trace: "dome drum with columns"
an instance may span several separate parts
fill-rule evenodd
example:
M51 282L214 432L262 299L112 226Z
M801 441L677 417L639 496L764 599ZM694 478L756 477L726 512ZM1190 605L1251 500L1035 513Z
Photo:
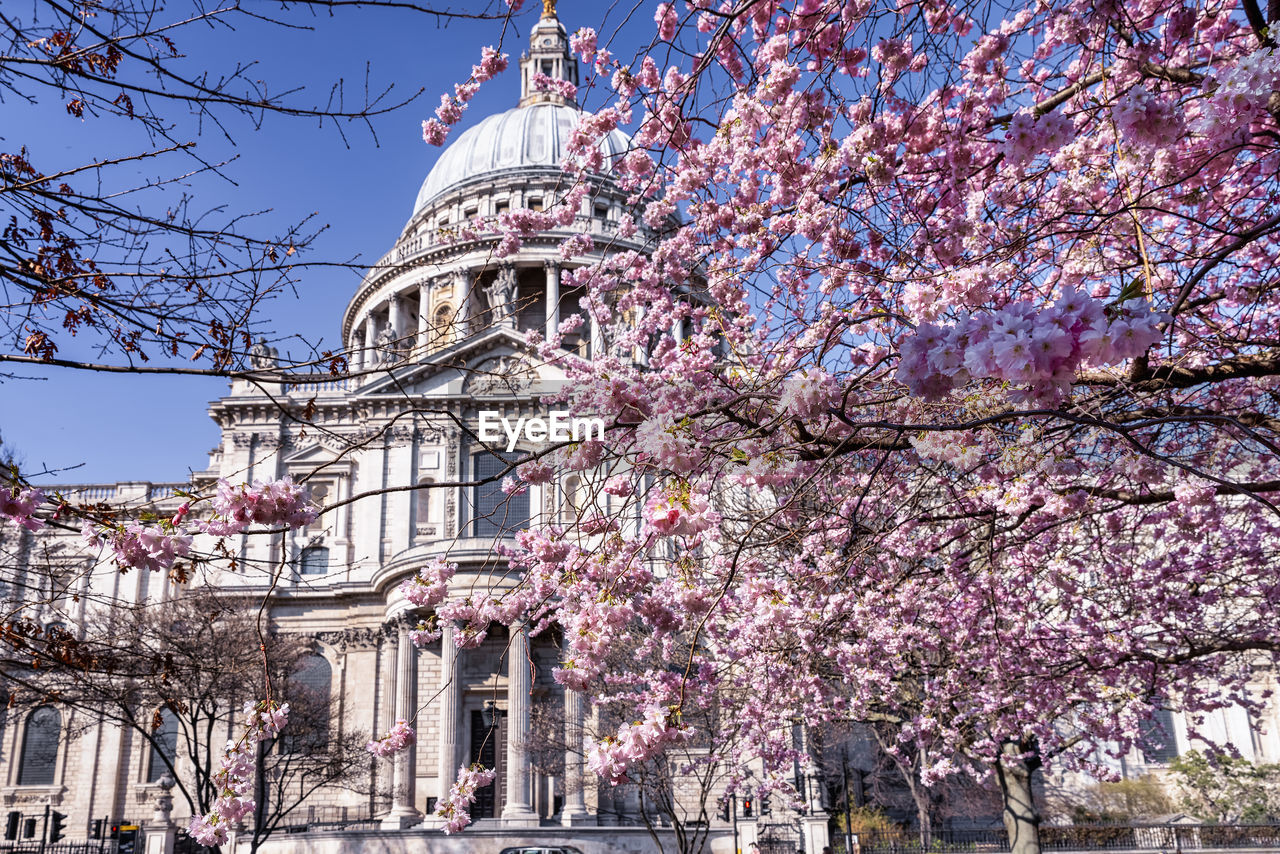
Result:
M344 313L342 333L358 370L424 358L482 330L499 326L551 336L562 318L579 312L577 293L560 289L560 244L573 233L588 232L598 248L578 262L596 261L604 251L640 250L653 233L642 224L633 237L624 239L617 233L621 218L633 216L625 196L605 175L589 175L590 189L571 226L524 240L520 252L497 260L495 253L501 238L493 224L506 210L551 210L567 197L573 179L561 169L580 110L557 92L539 90L534 83L535 72L577 84L577 64L569 53L566 31L550 7L530 34L530 52L520 60L522 94L518 107L486 118L460 135L442 153L421 186L411 216L395 247L372 268ZM612 131L600 145L608 165L628 149L629 140L621 131ZM588 356L591 352L590 328L566 340L566 347Z
M444 150L424 181L407 224L390 252L365 275L342 316L342 336L353 357L351 378L291 374L263 387L238 380L209 410L222 434L206 469L182 484L118 484L65 487L66 494L131 504L169 516L184 499L175 490L210 491L218 477L240 482L289 476L304 482L313 502L333 508L304 529L276 537L242 537L227 544L236 563L211 579L220 589L267 598L275 627L313 640L333 701L333 726L378 737L402 717L416 722L416 746L371 766L372 797L327 788L310 797L311 811L373 816L380 828L357 833L276 835L263 850L409 851L429 832L433 848L495 854L507 846L573 846L585 854L656 850L634 791L604 787L584 769L583 734L593 715L584 698L552 680L560 648L553 629L532 637L521 627L493 629L479 646L460 650L449 635L418 649L408 634L424 616L402 597L398 584L439 556L459 564L455 586L498 597L515 582L494 546L531 524L554 521L584 500L574 480L529 487L524 494L506 497L494 479L508 462L473 439L481 408L512 416L546 414L540 401L564 379L559 368L538 361L525 338L530 331L550 336L564 318L580 312L580 293L563 285L560 245L573 231L589 231L597 248L573 263L592 263L610 251L641 250L654 234L643 226L627 239L618 236L618 223L635 214L607 173L587 176L590 189L571 227L526 238L517 252L499 259L493 221L505 210L551 208L567 196L572 178L560 169L579 108L559 94L536 89L534 73L576 83L578 71L553 5L546 6L521 63L522 92L518 107L480 121ZM73 839L84 837L94 817L129 817L154 798L148 753L101 722L79 721L77 730L96 733L97 750L118 774L90 774L84 738L62 743L52 787L27 790L12 757L21 753L23 725L4 727L0 763L11 804L56 791ZM478 761L498 770L496 785L481 791L474 827L457 837L440 837L431 809L447 792L461 766ZM105 564L83 577L109 595L145 604L179 593L171 583L134 573L124 594L115 568ZM25 549L86 556L78 539L51 527L27 538ZM607 335L594 321L564 339L564 349L589 357L602 351ZM252 350L253 368L274 368L278 354L263 341ZM603 142L607 164L627 149L628 138L616 132ZM536 734L549 726L561 747L549 750ZM277 585L267 581L279 566L287 569ZM42 616L71 624L71 613Z

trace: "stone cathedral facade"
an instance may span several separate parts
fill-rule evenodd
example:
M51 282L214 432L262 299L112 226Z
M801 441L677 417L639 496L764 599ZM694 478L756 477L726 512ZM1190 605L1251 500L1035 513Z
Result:
M385 833L435 826L430 815L463 764L479 761L499 772L474 807L478 835L558 826L589 837L595 827L626 825L634 804L584 775L581 751L566 751L561 774L539 773L528 754L533 705L556 707L569 739L581 732L585 703L550 677L559 655L554 638L495 629L479 648L457 650L448 635L418 650L408 637L418 618L398 585L436 557L458 563L457 581L478 591L500 591L514 582L494 548L531 523L575 510L579 486L570 479L506 497L497 482L431 487L484 480L507 466L503 458L471 440L481 410L513 418L545 414L540 400L564 378L526 345L527 331L549 335L580 308L580 291L562 285L559 245L571 232L588 231L599 248L575 263L592 263L604 251L641 250L652 235L642 225L627 238L617 228L630 211L608 175L596 175L572 226L525 240L516 254L496 258L496 233L462 235L462 228L509 211L549 209L570 190L560 165L580 110L558 93L535 90L534 73L577 83L578 69L552 2L531 32L529 53L520 60L522 91L518 106L480 121L447 146L421 186L411 216L391 251L366 274L341 315L341 335L353 354L351 379L299 374L263 387L239 380L209 408L222 440L192 483L121 483L62 487L71 500L106 501L169 515L182 503L174 490L208 491L222 476L235 483L289 476L305 482L315 503L337 506L289 537L244 536L231 543L237 566L213 577L219 588L266 597L271 567L288 567L281 583L269 596L271 617L279 631L303 635L315 645L307 681L330 691L333 725L380 736L400 717L416 720L417 745L375 765L372 796L323 791L312 800L323 815L371 816ZM68 838L86 838L96 817L147 818L161 792L154 762L136 735L50 707L8 715L0 732L0 798L7 809L33 815L47 804L68 814ZM119 573L87 552L70 533L48 528L7 542L9 553L61 564L66 574L118 601L149 604L174 596L174 582L157 573ZM93 598L27 590L20 578L7 598L39 601L37 620L73 627ZM565 337L564 348L589 358L608 345L609 325L590 322ZM263 341L252 352L254 368L275 368L276 352ZM604 142L606 162L626 149L628 139L618 131ZM315 412L307 422L291 416L306 406ZM648 835L634 827L638 847ZM181 806L172 818L185 826Z

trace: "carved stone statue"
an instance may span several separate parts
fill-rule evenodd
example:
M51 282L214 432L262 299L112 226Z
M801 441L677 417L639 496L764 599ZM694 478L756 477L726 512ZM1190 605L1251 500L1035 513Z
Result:
M265 338L260 338L258 342L251 347L249 353L249 358L252 368L256 370L263 370L274 369L278 364L278 349L268 345Z
M517 294L517 275L515 267L511 265L504 265L499 270L494 282L484 288L492 314L492 319L494 324L514 325L514 313Z
M401 360L395 333L390 324L386 324L379 333L374 343L379 353L378 358L380 364L393 364Z

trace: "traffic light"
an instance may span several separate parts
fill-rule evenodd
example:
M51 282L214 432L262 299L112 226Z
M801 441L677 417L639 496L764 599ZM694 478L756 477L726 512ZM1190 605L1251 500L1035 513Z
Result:
M110 828L110 834L109 838L113 840L118 839L120 827L121 826L112 824Z
M138 826L134 825L120 826L117 844L117 854L135 854L138 830Z
M744 797L743 802L743 814L744 818L751 818L753 815L753 801L751 797Z
M771 814L770 798L768 794L761 794L759 808L762 816Z
M730 815L730 802L727 798L722 802L719 815L720 819L725 822L729 822L731 820Z
M61 840L65 834L66 815L56 810L51 812L48 842L55 843Z
M7 819L4 839L10 841L17 840L22 816L20 811L10 811L7 815Z
M103 832L105 820L103 819L93 819L92 826L91 838L96 839L101 839Z

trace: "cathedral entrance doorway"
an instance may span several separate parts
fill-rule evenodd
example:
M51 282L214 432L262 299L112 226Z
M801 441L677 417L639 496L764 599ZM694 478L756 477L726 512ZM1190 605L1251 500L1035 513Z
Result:
M474 819L499 817L505 798L507 736L507 716L493 705L486 704L486 708L473 710L470 715L471 742L470 747L470 763L478 763L487 768L496 768L496 777L493 784L477 790L476 803L472 806L471 814Z

